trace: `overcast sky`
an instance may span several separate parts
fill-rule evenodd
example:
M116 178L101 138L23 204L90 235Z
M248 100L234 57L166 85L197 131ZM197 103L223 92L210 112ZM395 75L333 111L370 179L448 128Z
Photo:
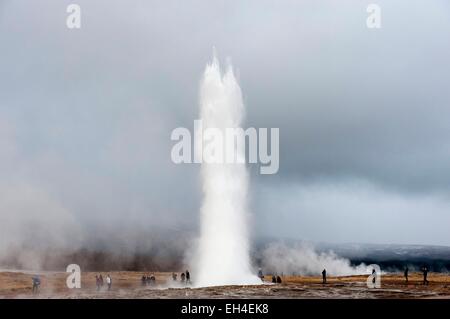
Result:
M222 63L229 57L238 75L247 110L246 127L280 127L280 169L277 175L260 175L254 166L251 170L251 193L252 231L255 236L289 237L316 241L424 244L450 245L450 4L447 0L419 1L375 1L381 8L382 29L368 29L366 25L368 1L139 1L135 0L111 1L44 1L0 0L0 215L3 240L19 237L30 222L49 233L61 232L63 237L71 230L82 237L91 224L101 230L135 223L172 230L194 230L198 228L201 193L198 165L174 165L170 158L172 129L180 126L190 128L198 117L198 94L200 77L215 45ZM82 29L72 31L66 27L66 6L71 3L80 4L82 11Z

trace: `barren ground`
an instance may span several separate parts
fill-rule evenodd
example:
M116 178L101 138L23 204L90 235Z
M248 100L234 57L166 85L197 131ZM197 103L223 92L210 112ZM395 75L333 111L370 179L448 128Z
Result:
M228 286L201 288L192 288L171 280L171 273L154 273L156 280L156 286L142 286L141 282L142 272L111 272L113 283L111 291L107 291L106 286L99 292L96 288L95 277L97 273L89 272L82 273L82 287L78 289L67 289L66 284L67 273L59 272L40 272L41 284L39 293L32 295L31 286L31 279L34 274L20 271L1 271L0 276L0 298L141 298L187 298L191 299L200 298L446 298L450 298L450 275L446 274L430 273L428 278L430 282L428 286L424 286L421 281L421 273L411 273L408 285L401 274L387 274L382 276L381 288L375 289L368 289L366 285L366 276L329 277L326 285L322 284L320 277L284 276L282 284L272 284L268 282L264 285L250 286ZM107 273L101 273L105 279Z

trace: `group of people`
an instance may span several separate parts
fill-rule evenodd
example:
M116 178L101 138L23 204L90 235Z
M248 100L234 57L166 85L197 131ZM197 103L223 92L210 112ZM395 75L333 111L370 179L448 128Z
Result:
M152 286L156 284L156 277L153 275L155 274L147 275L144 274L141 279L141 282L143 286L147 285L151 285Z
M106 276L106 280L104 281L103 277L100 273L99 275L96 275L96 283L97 291L100 291L106 282L107 288L107 290L111 290L112 284L112 279L110 275L109 274Z
M112 277L108 274L105 281L100 273L99 275L96 275L96 281L97 291L100 291L106 282L107 290L111 290L112 284ZM156 278L154 274L148 275L144 274L141 279L142 285L156 285ZM37 275L32 277L32 293L38 293L41 282L40 277ZM188 270L180 274L180 279L181 283L190 284L191 282L190 274ZM423 285L429 285L428 276L428 268L425 266L421 268L423 276ZM282 283L281 277L277 275L273 275L271 279L272 279L272 283ZM326 269L323 269L322 274L322 280L323 284L327 284L327 273ZM404 270L404 276L407 284L409 280L409 269L407 266ZM258 272L258 277L264 282L264 276L261 267ZM177 273L172 273L172 280L177 282ZM372 273L374 276L373 280L375 281L376 272L375 268Z
M143 285L156 285L156 280L155 275L146 275L144 274L141 279ZM181 283L189 284L191 281L190 274L188 270L180 274L180 279ZM428 269L425 265L421 270L423 274L423 285L429 285L428 276ZM34 276L33 279L33 292L37 291L40 284L40 280L38 276ZM100 290L104 283L101 273L99 276L96 276L97 290ZM273 275L271 279L272 283L276 283L278 284L282 283L282 278L278 275ZM323 284L327 284L327 273L326 269L323 269L322 274L322 280ZM111 289L112 281L109 273L106 278L106 282L109 291ZM404 276L407 284L408 282L409 269L407 266L404 271ZM261 267L258 272L258 277L264 282L264 277ZM172 280L177 281L178 274L174 272L172 274ZM375 269L372 272L374 282L375 280L376 272Z
M181 283L183 283L190 284L191 282L190 278L190 274L188 270L186 270L186 271L180 274L180 279ZM172 279L173 281L177 281L177 275L176 273L172 273Z
M273 277L271 279L273 284L274 283L278 283L278 284L282 283L282 279L281 278L279 275L276 274L271 276ZM264 276L261 268L259 268L258 273L258 278L260 278L263 283L264 281Z
M282 282L282 280L280 276L278 274L277 276L273 275L272 278L272 283L274 283L281 284Z
M148 275L144 274L141 278L141 284L144 286L148 285L152 286L156 285L156 278L154 274ZM190 284L191 282L190 274L188 270L186 270L186 271L180 274L180 279L181 283ZM174 272L172 274L172 280L177 282L178 278L178 274Z
M429 271L427 267L425 266L421 268L421 269L423 276L423 283L424 285L428 285L429 284L428 277L428 271ZM407 266L404 271L404 275L406 283L410 282L409 281L408 274L409 276L409 269Z

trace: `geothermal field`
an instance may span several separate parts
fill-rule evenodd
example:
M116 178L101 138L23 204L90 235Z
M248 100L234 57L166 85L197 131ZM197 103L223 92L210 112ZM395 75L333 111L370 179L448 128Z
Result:
M288 299L294 307L303 302L296 299L450 299L450 41L450 13L448 0L418 1L386 1L280 0L110 1L0 0L0 299L182 299Z
M98 273L93 272L83 273L82 288L73 290L68 289L65 284L67 273L47 272L41 273L42 286L38 293L32 293L30 284L31 278L30 273L1 271L0 276L0 298L34 298L43 299L66 298L83 299L104 298L118 299L122 298L129 299L194 299L277 298L348 298L355 299L362 298L366 299L379 298L385 299L400 298L416 299L439 298L450 299L450 278L449 274L430 273L429 285L423 286L422 277L420 273L411 273L407 285L402 275L388 274L383 276L381 288L373 289L368 289L366 285L367 276L345 276L328 278L327 283L323 285L321 277L289 276L282 276L282 284L272 284L269 280L257 285L239 285L196 288L172 280L172 273L154 273L157 282L152 286L142 285L141 281L142 273L138 272L109 272L113 280L113 285L110 291L105 285L98 291L96 285L95 277Z

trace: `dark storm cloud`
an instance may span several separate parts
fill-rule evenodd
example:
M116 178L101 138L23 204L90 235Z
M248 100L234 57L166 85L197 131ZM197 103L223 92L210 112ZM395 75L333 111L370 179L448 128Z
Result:
M409 209L417 204L435 217L436 226L446 220L444 211L450 207L444 195L449 189L450 78L450 32L449 5L444 1L429 3L418 1L378 1L382 9L382 29L366 29L367 1L247 1L242 3L225 1L75 1L82 7L82 29L69 31L65 25L67 1L15 1L0 3L0 95L2 174L21 193L24 187L36 198L41 196L32 189L43 190L52 211L60 210L74 224L98 223L118 228L125 222L195 230L200 202L200 189L197 166L173 164L170 159L171 130L180 126L191 128L198 115L198 86L201 73L215 45L222 58L230 56L239 76L247 109L247 126L280 128L280 170L277 176L252 176L253 211L258 223L254 233L284 234L283 229L273 229L271 215L278 213L274 203L279 202L284 220L300 223L298 231L288 231L299 238L333 211L335 230L317 231L315 240L334 240L346 227L351 230L356 226L339 224L343 214L359 221L373 202L362 195L355 206L343 204L355 194L351 187L343 186L338 200L328 200L329 185L346 185L362 180L368 192L377 197L384 212L394 212L400 219L409 216ZM427 241L413 231L401 238L389 227L367 239L362 232L352 232L354 240L387 241ZM438 233L430 242L450 244L439 227ZM312 196L296 201L300 189ZM305 220L310 212L316 212L316 217ZM380 218L385 222L390 217L385 213ZM424 222L417 217L414 226Z

